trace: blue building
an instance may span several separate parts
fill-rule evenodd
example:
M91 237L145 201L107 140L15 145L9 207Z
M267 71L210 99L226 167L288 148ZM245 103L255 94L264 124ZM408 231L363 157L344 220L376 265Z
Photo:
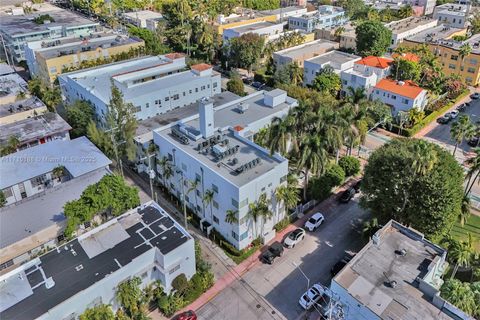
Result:
M346 23L348 19L345 15L345 12L343 8L334 6L326 5L319 6L318 10L307 13L297 17L289 17L288 20L289 30L299 29L305 31L309 33L314 31L316 29L320 29L333 27L340 26Z

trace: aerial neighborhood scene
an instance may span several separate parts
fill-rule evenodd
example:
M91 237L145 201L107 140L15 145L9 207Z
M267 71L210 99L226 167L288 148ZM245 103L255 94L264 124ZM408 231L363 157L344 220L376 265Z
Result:
M0 320L396 320L480 320L480 0L4 0L0 2Z

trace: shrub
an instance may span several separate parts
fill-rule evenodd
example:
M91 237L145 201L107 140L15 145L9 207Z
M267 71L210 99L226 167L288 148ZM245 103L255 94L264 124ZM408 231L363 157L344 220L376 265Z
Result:
M330 180L330 185L333 187L341 185L344 182L345 178L345 172L342 168L342 167L337 164L332 164L326 171L324 175L326 179Z
M290 223L290 219L289 217L285 217L285 218L281 220L275 224L274 229L277 231L275 232L279 232L285 229Z
M244 89L244 85L242 81L238 75L233 75L229 81L227 83L227 90L236 94L240 96L244 96L245 94Z
M252 241L252 246L257 247L261 245L262 245L262 239L259 237L258 237Z
M309 184L308 197L311 199L315 199L319 201L323 201L331 195L332 188L342 184L345 178L345 173L339 165L333 164L326 170L325 174L317 178L313 178Z
M352 176L358 174L360 171L360 161L356 158L352 156L343 156L339 161L338 165L343 169L346 176Z
M184 295L189 288L189 284L185 274L181 273L183 274L178 275L172 282L172 286L180 295Z

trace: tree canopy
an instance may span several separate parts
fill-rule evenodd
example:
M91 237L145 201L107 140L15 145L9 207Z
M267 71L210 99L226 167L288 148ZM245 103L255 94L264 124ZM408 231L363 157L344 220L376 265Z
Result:
M235 73L234 75L233 73L230 79L227 83L227 90L241 96L245 95L244 86L242 80L239 75Z
M66 117L68 122L72 128L70 132L71 137L74 138L86 135L87 133L87 127L90 121L92 121L94 117L94 111L92 107L87 101L77 100L71 105L66 106Z
M248 33L238 37L230 40L226 50L228 51L229 60L234 66L247 69L251 72L253 66L259 62L264 46L264 38L257 34L252 33Z
M338 74L335 73L332 68L326 67L316 76L311 86L315 89L323 93L329 93L333 96L336 96L341 88L341 80Z
M382 224L392 219L421 231L432 240L437 239L448 231L460 214L463 195L463 170L453 156L439 146L422 140L410 139L396 139L386 144L372 153L367 164L362 185L363 196L361 200L362 205L371 210Z
M386 53L391 43L392 36L392 32L387 28L379 21L364 21L356 27L357 51L363 56L373 55L376 56L381 56Z
M91 308L90 308L86 310L80 315L79 319L82 320L115 320L115 316L112 309L109 305L102 304Z

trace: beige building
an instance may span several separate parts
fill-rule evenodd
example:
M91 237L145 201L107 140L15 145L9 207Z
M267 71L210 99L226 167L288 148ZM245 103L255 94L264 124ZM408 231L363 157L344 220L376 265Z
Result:
M348 23L339 27L320 29L315 29L315 39L324 39L339 42L339 47L345 49L356 50L356 38L355 27Z
M322 39L309 42L293 47L289 48L273 53L273 59L277 68L291 63L297 63L301 67L303 67L304 61L329 51L334 50L339 48L339 43Z
M37 41L28 43L25 54L28 66L32 76L38 77L47 84L51 84L56 80L58 75L62 74L66 68L79 68L84 61L94 61L98 59L109 59L121 54L133 54L133 50L144 47L144 41L137 38L110 33L97 33L84 37L69 37L45 41Z

